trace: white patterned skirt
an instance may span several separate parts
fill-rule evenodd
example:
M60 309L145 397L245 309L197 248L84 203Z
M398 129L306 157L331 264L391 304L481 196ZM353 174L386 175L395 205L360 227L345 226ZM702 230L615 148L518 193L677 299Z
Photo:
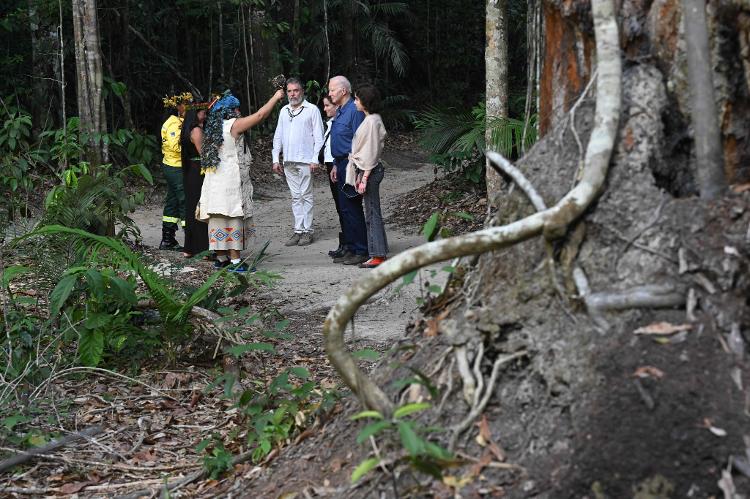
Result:
M255 234L255 227L252 218L234 217L227 217L220 215L210 214L208 224L209 250L237 250L241 251L247 248L250 240Z

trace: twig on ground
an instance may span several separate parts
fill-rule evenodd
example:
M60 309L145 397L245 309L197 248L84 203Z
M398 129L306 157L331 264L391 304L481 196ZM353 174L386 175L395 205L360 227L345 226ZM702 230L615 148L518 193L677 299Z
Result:
M56 450L72 443L79 439L90 437L103 431L103 427L99 424L78 432L68 435L43 446L26 451L22 451L12 457L0 462L0 473L32 459L36 456Z
M669 197L670 196L663 195L657 208L651 220L626 241L624 246L619 250L617 255L614 260L613 269L616 270L620 260L629 248L632 245L648 230L656 224L659 220L663 209Z
M455 356L459 373L463 382L463 395L467 403L471 404L474 399L474 395L476 388L476 381L474 378L470 368L467 356L467 350L466 345L461 345L456 347L455 348Z
M55 380L66 375L78 372L84 372L89 371L97 374L119 378L141 385L159 394L164 397L179 403L179 400L154 387L136 379L126 376L110 370L96 367L90 367L78 366L65 369L46 379L44 383L43 383L33 391L29 399L33 400L43 388Z

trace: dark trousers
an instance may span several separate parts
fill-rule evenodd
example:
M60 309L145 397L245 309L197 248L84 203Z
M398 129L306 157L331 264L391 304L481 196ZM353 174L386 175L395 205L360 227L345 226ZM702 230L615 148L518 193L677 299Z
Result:
M343 224L343 229L345 248L351 252L358 255L368 255L366 224L364 216L362 204L363 200L361 195L357 195L353 197L347 196L342 190L345 182L346 172L346 167L349 161L346 158L333 160L337 171L337 178L339 202ZM352 189L349 185L347 189Z
M325 163L327 171L329 181L329 185L330 189L335 205L339 221L341 231L343 232L343 225L344 225L340 207L339 202L338 188L337 183L330 181L330 174L334 166L333 163Z
M366 189L363 196L364 200L364 209L367 226L368 250L370 257L385 257L388 252L388 246L381 209L379 192L381 183L384 177L384 167L379 163L370 173L366 185Z
M166 181L167 189L163 214L163 227L176 230L178 225L183 221L185 206L185 200L183 186L183 177L182 168L170 166L162 163L162 171Z
M204 176L200 174L200 163L189 161L183 165L183 185L185 197L185 212L184 216L185 224L185 241L183 245L183 250L187 253L195 255L208 250L208 227L207 223L197 221L195 217L195 210L200 198Z

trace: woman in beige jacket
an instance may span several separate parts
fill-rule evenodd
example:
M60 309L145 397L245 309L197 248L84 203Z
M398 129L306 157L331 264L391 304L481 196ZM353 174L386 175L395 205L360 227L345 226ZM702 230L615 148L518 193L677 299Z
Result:
M374 268L381 264L386 258L388 247L380 204L379 189L384 176L384 169L381 159L386 131L381 118L378 112L381 100L379 92L374 86L366 85L357 90L355 94L355 105L358 110L364 112L366 116L354 135L350 160L347 170L347 183L354 186L359 194L363 195L368 244L369 259L358 266L362 268Z

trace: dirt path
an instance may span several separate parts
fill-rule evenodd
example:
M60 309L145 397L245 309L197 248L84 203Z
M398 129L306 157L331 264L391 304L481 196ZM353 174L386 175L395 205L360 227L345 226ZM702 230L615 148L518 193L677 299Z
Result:
M276 178L273 183L255 185L257 244L270 240L269 257L262 265L262 269L279 273L283 277L269 293L274 303L284 315L292 316L297 315L324 314L358 277L364 275L368 270L332 263L326 252L337 246L338 224L335 210L324 174L320 172L314 176L314 219L315 239L312 245L304 247L287 247L283 245L291 233L292 217L289 191L283 178ZM398 293L394 293L395 283L379 293L360 309L355 318L357 338L380 342L402 335L409 316L415 308L419 289L417 285L406 286ZM434 178L433 167L417 155L405 150L386 154L388 166L381 191L384 215L387 219L395 197L428 183ZM133 218L141 229L144 245L158 246L161 234L160 229L161 206L153 205L135 212ZM424 241L421 235L406 232L388 223L386 229L390 247L390 256L420 244ZM422 283L430 279L430 273L439 267L422 269ZM432 280L436 285L445 279L445 274L440 272ZM255 168L265 167L256 163Z

